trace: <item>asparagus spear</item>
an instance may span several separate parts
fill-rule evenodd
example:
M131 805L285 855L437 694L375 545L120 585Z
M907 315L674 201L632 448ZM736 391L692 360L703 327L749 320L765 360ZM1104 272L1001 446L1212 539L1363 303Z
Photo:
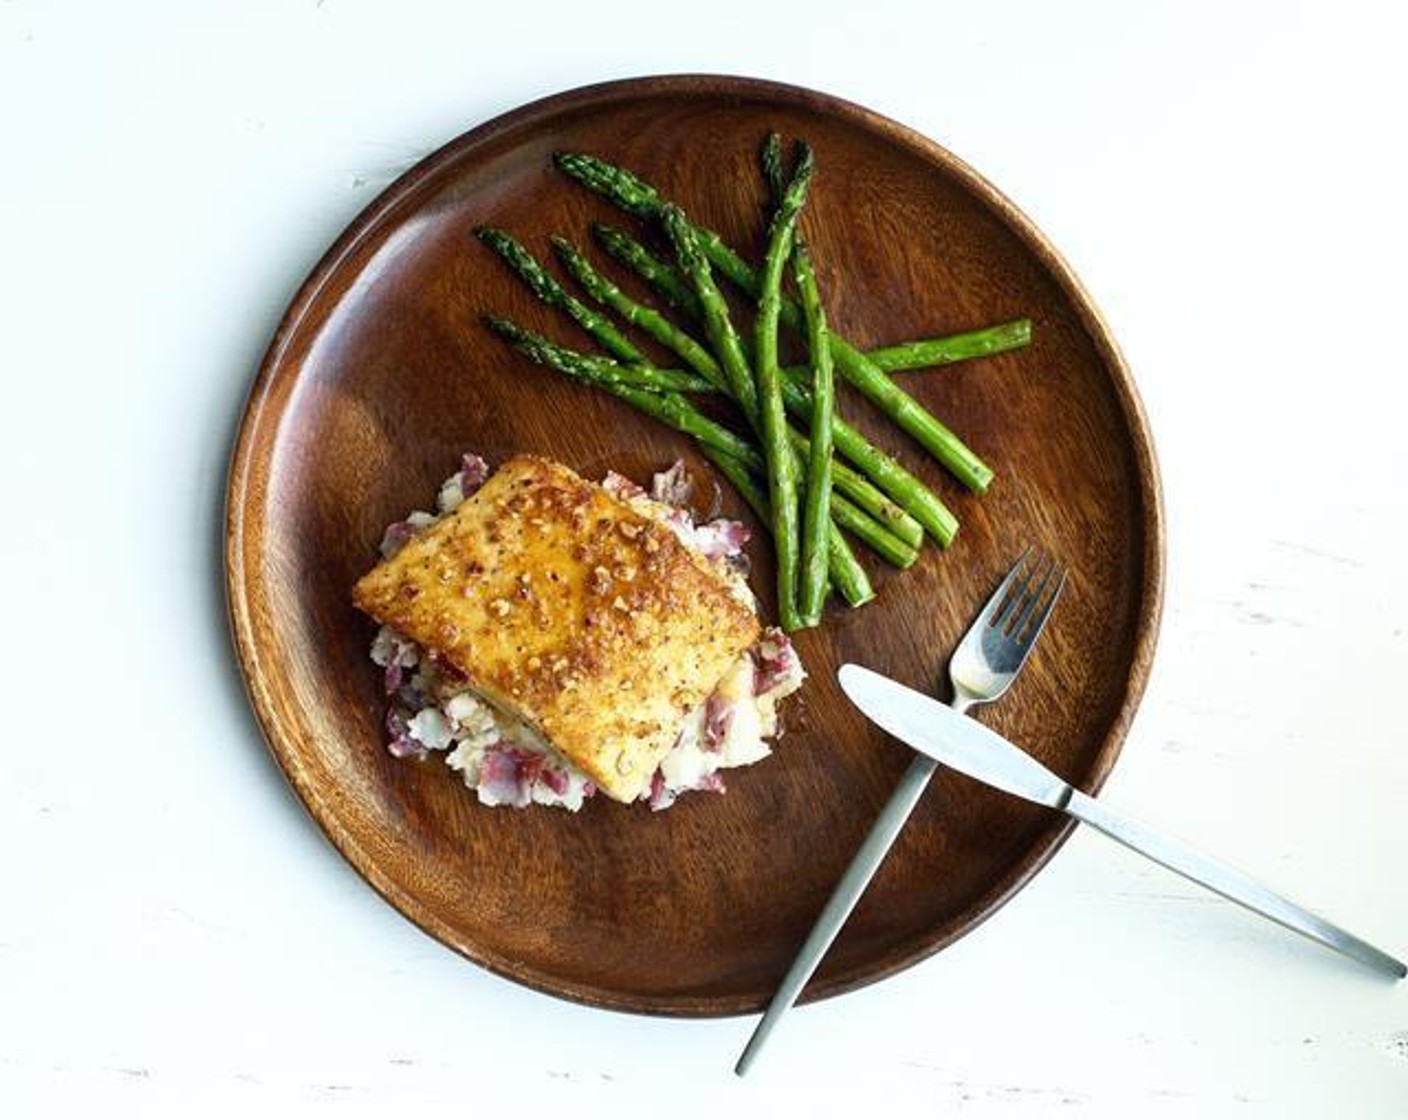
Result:
M603 315L570 295L526 248L509 234L494 227L480 227L475 232L478 238L497 252L538 298L550 306L564 310L606 349L627 364L618 370L616 375L623 381L641 388L690 392L711 392L715 388L702 378L693 377L683 371L661 369L645 362L646 356L638 349Z
M865 356L887 373L914 370L997 354L1027 346L1031 339L1031 321L1019 319L976 330L946 336L905 342L866 351ZM700 318L698 304L677 270L624 231L598 221L592 225L593 234L609 255L642 278L670 306L695 319ZM784 367L784 372L795 377L804 377L807 372L799 367Z
M986 328L933 339L918 340L867 351L865 357L886 372L926 368L1000 353L1028 346L1031 339L1031 320L1019 319Z
M680 371L660 370L646 363L625 364L608 358L598 358L562 347L504 318L487 316L486 323L530 359L609 392L696 439L703 446L713 447L740 460L746 467L765 474L767 461L752 445L679 398L671 397L669 379L683 376ZM837 482L845 491L832 497L834 519L888 561L901 568L912 566L918 555L902 512L864 478L842 466ZM806 438L790 432L801 456L809 452Z
M585 383L605 390L706 445L738 459L754 469L762 470L765 462L752 445L729 429L707 417L682 397L672 393L643 389L622 377L619 363L605 362L555 344L507 319L496 316L486 316L484 320L489 327L514 346L516 350L536 363L555 369Z
M572 318L609 352L624 361L638 362L647 357L639 350L606 318L571 295L550 275L527 249L509 234L496 228L485 226L475 230L476 237L495 251L543 302L566 311Z
M567 270L589 295L618 313L626 321L676 352L714 388L727 392L729 388L720 367L709 350L655 309L635 301L599 272L571 242L559 237L554 239L555 252ZM862 473L838 463L837 488L909 545L916 547L923 541L924 525L909 514L901 500L890 497ZM851 428L848 433L862 449L856 465L865 471L865 452L883 455ZM677 371L654 369L652 376L664 377ZM784 394L790 397L797 390L784 385ZM799 445L803 455L807 455L807 443L803 439Z
M811 152L806 149L770 223L754 336L755 368L760 430L767 461L776 548L779 610L785 630L799 629L806 621L799 602L800 526L797 484L797 457L789 442L785 408L782 395L777 333L783 271L792 252L797 218L805 201L813 171ZM821 511L830 517L825 504Z
M607 223L598 221L591 224L592 234L605 251L629 269L641 276L668 305L696 320L702 320L703 316L697 297L675 267L659 257L631 235L620 229Z
M874 592L864 571L846 545L844 538L833 530L828 537L828 561L831 584L837 588L852 607L860 606L874 597ZM740 492L763 524L770 526L772 520L771 509L764 488L752 474L739 462L710 448L700 446L701 453L718 467ZM837 571L845 573L845 579L838 579Z
M992 470L942 423L892 381L886 372L838 335L832 335L832 351L837 371L904 429L971 490L984 492L992 478ZM560 169L630 213L649 218L661 216L667 204L654 188L630 172L594 157L576 153L559 152L553 157ZM755 299L761 290L761 276L713 231L697 226L691 228L698 251L716 268ZM805 329L802 312L795 302L784 300L780 318L794 329Z
M674 395L643 390L620 379L621 363L591 357L555 344L503 317L485 316L486 324L532 361L609 392L695 439L704 450L718 453L759 474L766 472L765 460L752 445L732 431L706 417L684 399ZM850 605L858 606L874 597L873 588L837 527L843 524L889 561L904 567L914 550L851 503L833 500L834 521L830 531L829 566L833 580Z
M766 136L761 155L761 161L765 179L768 185L772 208L780 206L785 193L785 175L783 167L782 146L780 134L773 130Z
M812 397L813 404L799 580L799 611L805 621L814 624L820 620L827 580L827 571L824 547L827 513L832 481L832 443L834 404L833 370L827 327L814 269L805 243L799 236L793 248L792 259L794 274L808 326L808 346L813 372Z
M843 496L853 502L887 530L915 549L922 545L924 537L923 526L883 492L868 478L844 462L833 459L833 500ZM796 428L788 427L789 441L795 449L798 466L798 481L799 495L802 481L801 467L810 457L810 439Z
M835 524L829 525L826 539L825 568L834 584L838 565L849 569L852 565L863 575L863 571L845 543L844 537L836 531L838 527L852 532L884 559L900 569L911 567L918 557L918 552L911 546L885 530L855 506L839 495L832 495L831 512ZM727 461L731 466L723 469L766 525L772 526L771 506L765 491L745 462L701 443L699 452L717 464ZM743 486L733 472L737 472L747 479L748 491L744 491ZM853 606L858 605L847 593L846 598Z
M662 222L674 245L681 269L691 284L699 305L706 333L731 392L752 425L759 426L757 387L739 337L731 321L727 304L713 279L711 267L699 248L694 230L677 207L664 206L661 211Z
M865 472L869 479L921 527L917 539L912 536L908 526L896 526L895 531L917 545L926 531L942 548L950 545L958 530L958 521L942 500L918 478L892 457L869 441L862 433L838 416L833 416L832 435L836 449ZM782 389L787 407L800 421L810 424L814 405L813 392L788 375L783 382ZM834 467L838 483L843 465L837 462Z
M1030 319L1018 319L975 330L935 338L914 340L865 351L865 357L886 372L901 372L997 354L1027 346L1032 338ZM597 222L592 225L593 234L609 255L640 276L667 304L693 318L701 318L698 302L677 270L627 233L606 223ZM787 373L805 374L801 367L784 367Z
M719 389L706 379L692 374L688 371L664 368L648 363L620 363L628 378L635 379L643 387L659 391L719 396Z
M816 624L820 619L827 581L823 543L832 485L833 462L834 393L832 359L816 277L804 239L799 231L794 239L791 257L793 270L806 320L811 372L811 410L798 592L798 609L805 622ZM781 138L775 131L768 134L762 152L762 166L774 204L780 208L786 197ZM798 143L798 163L805 161L809 151Z
M992 354L1027 346L1030 341L1030 320L1023 319L935 340L919 340L865 352L868 358L886 372L929 367ZM781 138L777 132L769 132L764 144L761 161L771 196L775 200L780 199L784 189L784 179ZM809 335L812 323L804 296L800 301Z
M722 371L709 350L655 309L634 300L595 268L581 251L563 237L553 237L554 251L564 267L590 296L619 315L623 319L671 349L703 376L722 386L727 386ZM686 296L697 311L698 305L692 293L682 290L679 295ZM658 262L676 277L671 267ZM651 256L644 248L640 247L642 253Z
M617 366L619 379L628 384L647 390L684 393L718 394L719 388L708 380L684 370L664 368L647 363L631 363L619 362Z
M916 548L889 530L866 512L839 493L833 493L830 502L830 533L834 536L837 526L850 532L888 563L900 569L910 568L917 560L919 555ZM834 549L834 541L828 545L828 554Z
M993 476L991 469L950 430L901 388L877 365L839 335L832 334L831 345L836 369L856 388L914 438L970 490L979 493L985 492ZM759 275L744 261L716 239L700 239L700 248L722 272L746 291L757 294ZM800 308L788 299L781 309L781 319L796 331L806 329ZM711 252L717 246L718 258Z
M880 501L868 500L866 494L850 488L843 475L837 478L848 494L910 545L919 546L925 529L944 547L950 543L957 530L957 520L939 498L912 474L839 416L833 418L834 446L890 498L899 509L886 509ZM655 309L638 303L603 276L570 243L561 242L559 255L567 268L589 293L678 355L699 374L727 392L727 385L720 367L709 350ZM786 369L782 389L787 410L806 424L812 420L812 396L803 383L803 371ZM672 282L680 280L678 273L627 236L612 229L612 235L620 237L628 255L638 250L670 272Z

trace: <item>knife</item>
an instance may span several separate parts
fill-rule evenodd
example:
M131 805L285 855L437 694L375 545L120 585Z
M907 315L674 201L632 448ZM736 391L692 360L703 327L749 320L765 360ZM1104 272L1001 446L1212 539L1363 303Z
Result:
M1063 812L1178 873L1255 912L1378 971L1401 979L1408 970L1404 963L1272 891L1245 874L1132 819L1077 790L1012 743L980 723L927 696L862 666L847 664L840 668L837 679L849 699L873 722L894 737L937 762L1008 793Z

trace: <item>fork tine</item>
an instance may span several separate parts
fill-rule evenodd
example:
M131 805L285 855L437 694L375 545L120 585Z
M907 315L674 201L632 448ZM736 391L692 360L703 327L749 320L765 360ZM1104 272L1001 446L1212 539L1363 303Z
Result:
M1009 597L1033 550L1029 545L1021 554L1001 583L983 607L979 617L990 627L998 624L1000 618L1004 615L1009 604Z
M1045 574L1053 561L1043 548L1034 549L1034 555L1022 579L1014 590L1009 602L1003 610L996 624L1005 635L1012 635L1014 623L1029 606L1038 587L1037 579Z
M1054 556L1048 554L1040 582L1031 587L1022 604L1020 612L1015 614L1010 627L1006 632L1015 640L1019 640L1029 621L1044 601L1051 584L1063 574L1061 567Z
M1032 622L1025 637L1020 636L1021 631L1014 631L1014 638L1023 643L1029 648L1034 645L1037 639L1044 628L1065 585L1067 573L1062 569L1055 586L1040 613Z

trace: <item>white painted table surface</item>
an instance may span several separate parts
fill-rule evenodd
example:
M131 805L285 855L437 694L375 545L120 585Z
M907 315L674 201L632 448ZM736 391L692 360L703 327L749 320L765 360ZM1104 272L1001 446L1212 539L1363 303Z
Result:
M223 477L235 422L259 356L295 287L334 237L392 177L457 133L531 98L609 77L688 70L756 74L829 90L897 118L949 146L1015 199L1067 255L1106 314L1134 369L1161 455L1169 529L1167 605L1154 677L1106 796L1236 862L1398 954L1408 953L1408 645L1405 285L1404 20L1393 5L888 4L417 3L70 4L0 1L0 378L6 634L0 652L7 729L0 761L0 1115L29 1116L459 1115L573 1109L572 1115L825 1115L1394 1117L1408 1116L1408 986L1387 984L1090 835L1078 834L1019 898L961 943L896 978L793 1014L747 1082L728 1072L752 1020L670 1021L591 1011L500 981L440 947L379 901L321 837L273 765L250 717L226 640L219 561Z

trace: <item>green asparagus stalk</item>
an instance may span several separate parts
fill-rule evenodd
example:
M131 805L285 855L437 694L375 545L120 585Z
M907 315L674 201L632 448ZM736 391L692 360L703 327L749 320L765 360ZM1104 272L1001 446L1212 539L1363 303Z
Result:
M918 340L870 350L865 353L866 359L887 372L910 370L938 366L1023 348L1031 342L1031 320L1019 319L986 328L933 339Z
M766 471L766 460L753 446L732 431L706 417L684 399L674 395L643 390L626 382L620 377L621 363L596 358L559 346L503 317L485 316L485 323L528 359L621 398L643 412L694 438L704 450L712 450L761 475ZM889 561L902 565L913 550L853 504L833 501L835 521L831 529L830 570L838 589L853 607L873 599L874 589L837 528L842 524Z
M693 358L708 360L703 366L708 375L694 376L678 369L661 369L644 361L614 362L607 370L597 358L596 373L639 388L689 393L728 391L717 364L698 342L690 341L698 351ZM892 502L868 479L856 472L844 472L837 484L859 507L908 544L917 545L914 534L922 538L923 528ZM568 270L578 277L589 294L604 294L604 289L612 289L624 300L624 295L591 267L590 263L563 238L555 238L555 249ZM513 256L523 266L520 275L547 276L539 262L520 246ZM624 320L648 324L652 316L665 323L662 316L647 307L631 304ZM598 335L609 337L615 328L611 321L592 310L590 316L576 317L578 321L589 320ZM907 558L903 551L881 547L876 550L889 557ZM504 234L497 241L518 244ZM544 289L540 282L530 286L537 293ZM554 296L553 306L562 306L562 298ZM863 528L855 533L865 540ZM579 362L590 356L580 355Z
M862 352L839 335L831 334L831 347L836 368L849 382L907 432L969 489L977 493L985 492L993 476L991 469L949 429L908 394ZM756 296L761 279L756 271L716 238L699 238L699 247L716 267L744 290ZM795 330L805 330L804 320L796 303L787 299L781 309L781 319Z
M654 309L632 299L597 270L580 250L565 238L555 237L553 249L564 267L588 295L678 354L705 379L726 392L729 384L710 351ZM838 481L839 490L893 533L915 548L924 539L924 526L862 474L842 466ZM668 375L674 371L656 371L656 375ZM800 444L804 455L808 444Z
M783 163L781 135L773 131L766 136L761 154L761 162L765 180L769 189L770 206L775 209L781 206L786 191L786 182Z
M703 315L697 297L675 267L655 254L639 241L621 229L603 222L594 222L591 226L592 235L606 252L626 267L643 278L647 283L668 305L693 319L702 321Z
M935 340L922 340L866 351L867 358L888 373L902 369L921 369L985 356L1023 347L1032 341L1032 322L1028 317ZM783 188L783 143L777 132L769 132L763 146L763 172L774 200L780 199ZM809 338L811 330L811 317L807 315L807 299L801 302Z
M833 526L828 538L828 560L830 581L853 608L874 599L874 591L864 570L859 564L842 536ZM764 526L770 526L772 522L771 508L764 488L753 474L739 461L710 448L701 445L700 452L720 469L745 499Z
M799 580L799 610L805 623L816 624L820 619L827 582L827 568L824 546L832 482L834 399L833 371L827 326L814 269L806 244L799 235L794 245L792 255L793 271L808 327L808 347L813 373L811 392L813 407L809 436L810 441Z
M941 500L918 479L839 416L833 418L835 448L851 460L899 509L888 509L879 501L867 502L865 494L848 490L849 495L906 542L918 547L926 530L943 546L950 544L957 530L957 521ZM695 371L727 392L723 372L708 349L658 311L637 302L600 274L581 253L565 242L563 263L586 291L679 356ZM804 423L811 423L812 398L801 370L786 370L782 389L787 410ZM670 273L672 281L680 281L679 274L624 234L612 230L622 238L628 256L637 248Z
M720 368L708 349L654 308L634 300L595 268L584 254L569 241L560 237L553 237L554 251L563 266L589 295L602 305L614 311L625 321L671 349L703 376L724 388L727 384ZM680 292L688 297L697 311L698 304L691 293ZM672 274L674 269L664 265ZM651 255L641 247L641 252Z
M677 207L666 206L661 209L662 222L674 245L681 269L689 280L699 305L706 333L733 396L755 428L759 423L757 388L739 337L731 321L727 304L713 279L710 265L699 249L694 230Z
M521 243L502 230L488 226L475 229L475 236L499 255L541 301L566 312L608 352L626 362L640 362L646 357L605 317L568 293Z
M862 509L877 522L912 548L917 549L923 544L924 532L922 525L882 491L867 477L844 462L833 460L833 500L843 496ZM798 466L798 487L800 495L802 480L802 464L806 463L810 455L810 439L798 429L788 426L789 441L795 450Z
M826 538L826 571L832 584L836 584L852 607L873 599L874 593L867 577L846 544L843 536L831 525ZM700 445L701 454L717 465L740 492L762 522L770 528L773 522L772 509L765 489L743 462L714 449ZM876 529L874 522L862 517L856 522L861 528L857 535L887 560L899 567L909 567L917 557L917 553L892 536ZM847 528L848 506L842 499L832 512L838 513L837 523Z
M913 534L909 525L893 525L893 530L917 546L925 531L942 547L950 546L958 530L958 520L942 500L921 480L892 457L869 441L859 430L837 416L833 416L832 432L835 448L855 465L913 521L920 526L919 534ZM787 407L802 423L811 424L814 398L810 390L788 375L783 382L782 389ZM837 471L843 465L836 461L833 470ZM838 483L843 475L836 473Z
M915 547L892 532L861 508L839 493L833 492L830 499L829 521L851 533L878 555L895 567L902 569L909 568L917 561L919 554Z
M719 394L718 387L706 379L684 370L664 368L647 363L634 363L618 362L617 366L619 379L630 385L649 390L682 393Z
M888 374L840 336L832 334L832 351L837 371L898 424L971 490L984 492L992 479L992 470L950 430L889 378ZM587 155L559 152L553 157L560 169L630 213L649 218L661 217L667 204L654 188L626 170ZM693 226L695 248L724 275L755 298L760 294L762 277L712 230ZM792 300L783 300L781 319L794 329L806 329L800 307Z
M799 573L799 612L806 623L818 623L828 583L823 545L834 468L842 466L833 462L834 390L831 353L815 273L802 234L796 234L792 251L793 271L807 323L807 338L811 369L811 409L807 454L807 476ZM774 131L767 136L762 153L762 168L775 206L782 207L786 194L781 137ZM798 144L799 161L805 159L806 147Z
M644 361L622 362L585 355L554 344L501 318L490 318L489 325L534 360L604 389L697 439L742 456L759 471L765 470L765 460L747 443L682 400L665 398L652 401L641 398L640 391L706 391L715 388L707 379L693 377L684 371L660 369ZM913 542L905 515L865 478L851 471L840 478L843 491L855 500L836 511L836 520L888 561L904 568L913 562Z
M765 460L750 443L729 429L706 416L683 398L671 393L643 389L622 377L619 363L603 361L557 345L507 319L496 316L485 316L486 324L522 354L536 363L559 371L577 380L612 393L649 415L692 437L698 442L738 459L752 469L765 470Z
M866 351L865 356L887 373L922 369L1005 352L1027 346L1031 340L1031 321L1019 319L976 330L941 337L904 342ZM642 278L669 306L696 320L700 318L698 303L677 270L624 231L599 221L592 226L595 237L608 254ZM804 380L809 372L801 367L784 367L785 374Z
M807 623L799 604L800 526L797 470L799 457L791 446L782 392L777 333L783 271L792 253L797 219L805 201L814 168L810 149L806 149L770 223L754 336L755 370L759 420L767 463L776 547L779 612L785 630L797 630ZM829 517L825 504L821 509Z

